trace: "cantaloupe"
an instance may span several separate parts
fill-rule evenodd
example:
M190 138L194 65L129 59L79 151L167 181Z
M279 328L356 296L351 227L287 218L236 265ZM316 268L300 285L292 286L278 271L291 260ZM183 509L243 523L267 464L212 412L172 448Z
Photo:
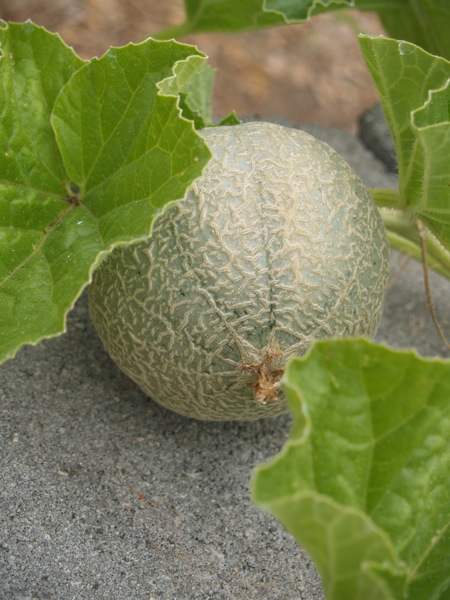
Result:
M95 272L89 294L91 315L105 347L117 365L155 401L183 415L207 420L248 419L279 415L287 410L280 383L285 363L291 356L302 355L313 341L321 338L373 336L379 323L389 268L389 251L382 219L366 188L342 158L327 145L301 131L263 122L208 128L201 132L213 155L201 177L195 181L183 200L169 205L156 220L149 240L114 250Z

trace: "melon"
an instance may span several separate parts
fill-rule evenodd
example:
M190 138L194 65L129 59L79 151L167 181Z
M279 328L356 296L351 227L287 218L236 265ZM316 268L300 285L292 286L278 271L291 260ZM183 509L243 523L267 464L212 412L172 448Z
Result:
M212 154L211 160L181 201L169 205L155 221L150 238L144 241L114 250L95 271L89 291L90 312L101 340L114 362L156 402L185 416L207 420L246 420L279 415L289 409L280 386L284 367L289 357L302 355L315 339L374 335L379 323L389 268L389 252L383 221L367 190L345 161L332 148L301 131L261 121L232 126L212 127L200 131Z

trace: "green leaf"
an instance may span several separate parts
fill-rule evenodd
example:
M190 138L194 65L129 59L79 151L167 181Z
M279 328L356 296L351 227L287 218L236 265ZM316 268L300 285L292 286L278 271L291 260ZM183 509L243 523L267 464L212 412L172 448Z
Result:
M230 0L185 0L186 20L185 27L191 32L236 32L285 24L286 20L282 14L266 10L264 0Z
M364 57L378 89L385 114L395 142L398 160L400 195L403 207L415 218L422 218L445 246L450 248L450 169L449 165L450 147L450 61L432 55L411 43L381 37L359 36Z
M411 42L419 46L428 52L450 60L450 3L446 0L398 0L393 3L383 3L378 12L382 23L390 37Z
M312 15L338 8L353 7L356 0L248 0L244 2L240 0L185 0L186 21L180 25L167 28L156 35L162 39L167 39L197 32L239 32L305 21Z
M65 185L67 180L50 123L50 111L59 92L71 76L84 63L59 38L30 23L22 25L1 23L0 30L0 111L0 361L11 355L17 346L28 336L28 332L39 330L44 313L49 329L57 327L58 315L52 300L51 281L47 263L42 257L42 247L45 237L45 231L67 208Z
M449 78L444 86L440 89L430 91L428 98L423 107L413 112L412 117L412 126L423 151L423 163L415 163L416 180L421 193L420 216L439 239L444 243L446 247L450 249L450 73Z
M265 0L264 5L267 10L275 11L283 15L287 23L298 23L306 20L312 16L323 13L347 8L378 12L386 8L387 5L391 8L401 7L405 8L405 2L410 0L388 0L388 4L386 0Z
M189 62L205 59L195 48L173 42L146 41L141 44L111 49L104 57L84 63L57 37L30 23L4 26L0 30L0 45L3 55L0 61L1 101L0 144L0 362L11 357L22 344L33 343L64 331L66 314L90 279L94 267L112 247L148 236L154 218L166 203L183 197L186 189L201 172L209 157L208 148L195 132L192 123L182 118L178 96L164 94L158 87L163 81L189 69Z
M355 8L367 11L386 11L387 6L391 11L402 10L403 19L407 12L405 4L408 0L374 0L248 0L244 2L240 0L184 0L186 13L186 21L180 25L167 28L158 34L158 38L165 39L181 36L196 32L239 32L280 25L298 23L308 20L311 16L331 11L348 8Z
M342 340L317 342L305 357L289 362L284 378L286 395L295 417L290 439L280 454L270 463L257 469L253 483L253 495L256 502L274 514L310 554L320 571L327 600L444 600L450 594L450 517L448 499L450 484L450 361L426 360L411 352L394 351L364 340Z
M217 125L222 126L231 126L239 124L241 122L234 111L222 119L220 121Z
M212 95L215 76L215 70L209 64L204 62L204 58L200 56L194 57L188 62L178 63L174 71L174 76L163 81L159 86L161 92L167 95L180 96L180 106L185 117L190 120L194 121L196 129L200 129L212 125Z

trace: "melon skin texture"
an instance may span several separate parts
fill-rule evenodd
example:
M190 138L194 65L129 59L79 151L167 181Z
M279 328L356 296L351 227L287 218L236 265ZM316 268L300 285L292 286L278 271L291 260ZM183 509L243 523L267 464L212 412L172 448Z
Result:
M366 188L340 156L326 144L301 131L259 121L228 127L207 128L201 132L213 155L203 173L180 202L170 204L156 220L149 240L114 250L95 272L89 294L91 315L104 346L116 364L156 402L185 416L208 420L245 420L278 415L289 410L280 388L280 380L287 359L303 354L315 339L336 337L373 336L379 323L389 268L389 249L382 220Z

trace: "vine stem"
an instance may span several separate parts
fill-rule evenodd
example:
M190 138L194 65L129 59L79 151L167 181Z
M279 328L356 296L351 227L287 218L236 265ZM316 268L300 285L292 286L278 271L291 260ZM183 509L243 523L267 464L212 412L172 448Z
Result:
M419 262L423 261L421 234L425 240L429 267L443 276L450 280L450 253L431 232L424 224L422 234L419 231L413 214L404 208L404 203L398 190L392 189L371 189L371 194L379 209L386 227L388 240L392 247L411 256Z
M431 232L420 219L415 219L412 213L402 208L401 196L397 190L383 189L370 190L372 195L378 206L386 228L388 240L391 246L413 257L422 263L424 286L428 307L436 330L446 348L450 350L450 345L439 323L433 303L429 274L430 267L450 280L450 253Z
M431 316L436 329L442 341L447 349L450 350L450 345L441 327L435 311L434 304L432 298L431 289L429 279L429 273L427 251L426 229L421 221L417 219L416 224L420 239L424 280L427 301Z
M380 211L386 227L388 240L392 247L411 256L418 261L422 263L422 249L420 235L415 222L407 212L398 210L381 208ZM426 242L428 261L429 267L448 279L450 279L450 253L428 229L424 227L423 235L424 235Z
M379 208L394 208L401 209L404 204L401 196L399 190L395 189L383 188L374 188L369 190L375 202Z

